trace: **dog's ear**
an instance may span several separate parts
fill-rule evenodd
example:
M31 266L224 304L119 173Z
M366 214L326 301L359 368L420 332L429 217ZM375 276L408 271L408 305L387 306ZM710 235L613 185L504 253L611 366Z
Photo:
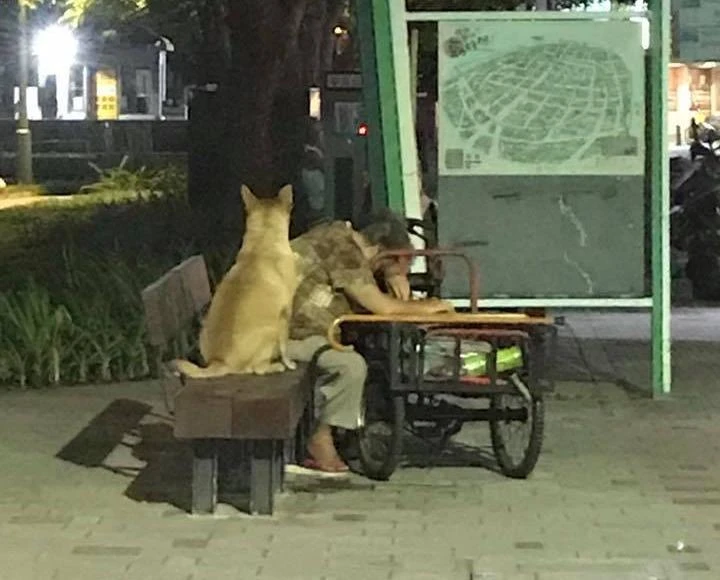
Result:
M247 186L243 184L241 188L241 195L246 209L251 209L258 201L256 197L252 192Z
M281 201L286 207L291 208L293 204L293 190L292 185L288 184L281 188L278 194L278 197Z

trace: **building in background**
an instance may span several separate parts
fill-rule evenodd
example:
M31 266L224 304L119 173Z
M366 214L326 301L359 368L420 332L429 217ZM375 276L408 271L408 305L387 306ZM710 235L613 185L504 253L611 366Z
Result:
M678 145L687 141L688 129L693 119L698 122L705 120L709 116L720 115L720 0L673 0L672 5L673 9L672 48L673 59L669 73L669 128L673 136L673 142Z
M103 120L185 118L185 93L183 81L173 66L173 45L168 39L149 35L107 35L100 38L80 36L76 39L70 31L56 24L34 35L28 95L29 115L31 119ZM0 61L7 64L0 67L0 118L11 119L16 115L15 106L18 96L16 54L0 54Z
M668 107L669 113L669 127L673 135L673 142L680 144L687 139L687 131L693 119L698 122L704 120L709 116L720 115L720 63L709 61L708 62L692 63L675 62L671 64L669 79Z

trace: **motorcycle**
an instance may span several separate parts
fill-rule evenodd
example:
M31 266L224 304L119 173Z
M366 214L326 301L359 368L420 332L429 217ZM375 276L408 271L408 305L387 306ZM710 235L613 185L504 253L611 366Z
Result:
M671 160L671 245L677 250L688 253L685 274L692 284L694 298L702 300L720 300L720 130L706 122L698 126L690 149L691 159Z

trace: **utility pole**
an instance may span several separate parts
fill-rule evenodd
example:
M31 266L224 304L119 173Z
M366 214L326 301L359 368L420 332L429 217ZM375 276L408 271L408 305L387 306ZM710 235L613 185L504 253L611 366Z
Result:
M32 153L32 141L28 117L27 94L29 71L29 55L27 9L26 0L19 0L19 18L18 22L20 34L19 67L19 80L18 119L16 131L17 139L16 166L16 180L22 184L31 184L33 180Z

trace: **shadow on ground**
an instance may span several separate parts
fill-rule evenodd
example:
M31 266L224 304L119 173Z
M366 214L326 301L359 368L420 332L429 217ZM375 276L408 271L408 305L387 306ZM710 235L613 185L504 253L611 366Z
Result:
M99 413L56 454L57 458L82 467L107 470L116 475L131 480L123 494L133 501L164 504L189 512L192 498L192 455L190 446L174 438L171 419L154 413L151 405L128 399L116 399ZM245 485L248 479L245 467L233 457L233 449L229 446L221 451L218 500L246 513L249 507L249 491ZM330 493L358 487L358 482L320 480L316 478L291 478L287 483L288 490L301 493ZM373 485L368 482L363 488Z
M188 509L190 505L190 478L192 462L191 455L186 447L174 439L170 420L153 412L152 406L142 402L126 399L116 399L97 415L70 441L56 454L57 458L83 467L107 470L120 476L133 479L124 492L127 497L137 502L167 503L181 509Z
M124 440L127 435L137 436L140 421L153 410L150 405L129 399L117 399L108 405L102 412L97 415L70 441L56 454L57 458L80 466L94 468L108 468L104 464L105 458L119 445L124 445Z
M404 459L402 463L403 467L422 468L447 467L476 467L497 473L501 473L492 449L488 446L481 447L470 445L454 440L444 441L435 439L423 438L412 435L405 438L404 443Z

